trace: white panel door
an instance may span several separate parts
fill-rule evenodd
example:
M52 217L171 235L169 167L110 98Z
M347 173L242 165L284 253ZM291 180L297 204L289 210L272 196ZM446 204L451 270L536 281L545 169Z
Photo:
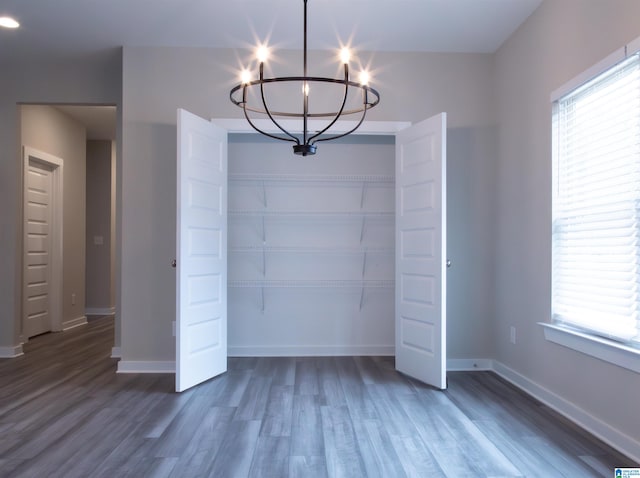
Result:
M53 215L52 206L53 182L53 173L51 167L29 159L25 171L25 202L24 225L24 258L25 262L23 287L24 309L23 331L26 339L52 330L51 317L51 292L52 272L51 267L52 239L51 235Z
M177 313L176 324L176 391L181 391L227 371L227 132L213 124L184 110L178 110L177 126L178 132L177 165Z
M441 389L446 388L446 124L446 114L442 113L396 134L396 278L395 322L396 338L396 370Z

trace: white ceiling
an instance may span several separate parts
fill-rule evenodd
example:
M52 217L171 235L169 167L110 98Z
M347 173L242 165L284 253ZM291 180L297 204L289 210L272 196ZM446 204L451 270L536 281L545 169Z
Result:
M14 30L0 29L0 59L9 59L38 53L42 55L79 54L125 45L136 46L184 46L240 48L253 45L258 40L269 39L269 44L282 48L299 49L302 45L303 0L2 0L0 15L11 15L21 23L21 28ZM538 6L542 0L308 0L308 25L309 49L336 48L340 42L350 42L360 49L380 51L494 52Z
M56 108L81 123L86 127L86 135L88 140L116 140L116 129L117 119L115 106L94 106L72 105L55 105Z
M0 15L10 15L22 24L17 30L0 29L0 62L27 58L32 61L90 54L94 52L125 46L182 46L228 48L248 48L266 40L270 46L285 49L302 49L303 0L1 0ZM309 49L336 49L344 43L361 50L375 51L494 52L540 4L543 0L308 0L308 33ZM115 108L62 107L63 111L86 125L89 139L115 138Z

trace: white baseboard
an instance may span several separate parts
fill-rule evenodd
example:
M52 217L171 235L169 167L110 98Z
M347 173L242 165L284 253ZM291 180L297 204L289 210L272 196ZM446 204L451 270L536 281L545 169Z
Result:
M121 348L119 347L112 347L111 358L121 358Z
M493 359L447 359L447 371L482 371L493 370Z
M175 361L127 361L121 360L118 362L117 373L175 373Z
M0 358L14 358L20 356L24 354L22 344L14 346L4 346L0 347Z
M395 353L395 346L380 345L378 346L373 345L371 346L228 346L228 357L282 357L337 356L393 356Z
M629 436L617 430L579 407L501 363L493 360L493 371L514 385L540 401L622 453L640 464L640 442Z
M228 347L228 357L248 357L313 356L392 356L394 352L394 346L377 346L355 347L348 347ZM175 361L134 361L120 360L118 364L117 373L175 373ZM113 347L111 356L117 358L121 357L120 347Z
M115 307L109 307L105 308L86 308L85 311L85 315L89 315L94 316L94 315L103 316L115 315Z
M83 325L87 324L87 320L86 316L82 316L80 317L63 322L62 326L62 330L65 331Z

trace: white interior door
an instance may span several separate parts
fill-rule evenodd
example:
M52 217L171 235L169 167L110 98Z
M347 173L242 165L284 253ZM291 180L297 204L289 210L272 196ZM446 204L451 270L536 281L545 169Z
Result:
M51 317L52 250L53 192L53 168L28 157L25 172L24 249L24 276L23 285L24 313L23 330L26 339L52 330Z
M23 340L50 330L57 331L62 330L62 268L63 208L62 198L63 184L63 159L24 145L23 156L23 230L22 333Z
M176 258L177 280L176 342L176 391L181 391L227 371L227 132L211 123L184 110L178 110L177 127L178 131L177 164L177 253Z
M446 388L446 113L442 113L403 130L396 135L396 278L395 322L396 338L396 370L441 389Z

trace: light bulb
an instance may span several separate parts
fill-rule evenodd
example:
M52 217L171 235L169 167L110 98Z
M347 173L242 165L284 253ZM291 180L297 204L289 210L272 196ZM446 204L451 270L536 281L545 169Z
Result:
M3 16L1 17L0 18L0 27L9 28L14 29L19 27L20 25L16 20L10 17Z
M370 76L368 72L367 71L363 71L361 72L360 73L360 77L359 77L361 85L368 85L368 84L370 80Z
M251 73L249 70L245 69L241 71L240 77L242 85L243 84L248 84L251 80Z
M344 64L348 64L350 59L350 53L349 49L345 47L341 49L340 56L341 62Z
M264 45L260 45L257 49L256 52L256 56L259 62L262 63L266 62L269 56L269 52L268 48Z

